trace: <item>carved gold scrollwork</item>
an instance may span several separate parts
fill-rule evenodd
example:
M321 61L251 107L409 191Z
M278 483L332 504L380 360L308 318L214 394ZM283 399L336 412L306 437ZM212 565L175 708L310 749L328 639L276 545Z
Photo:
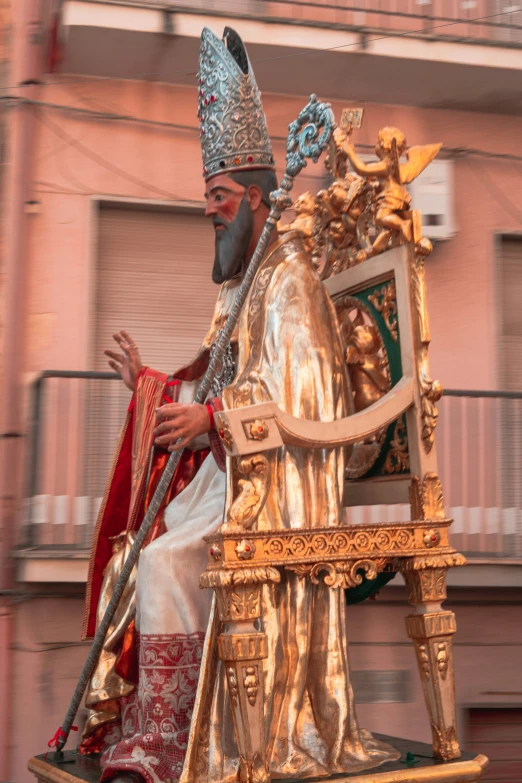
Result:
M302 577L309 577L313 584L319 584L322 574L325 585L334 588L350 588L361 584L364 578L372 580L376 578L378 572L383 571L388 561L385 557L378 559L362 559L351 563L339 562L321 562L313 564L305 564L285 565L286 569L292 571Z
M309 530L305 533L286 536L275 534L267 538L263 545L263 553L264 557L283 562L298 557L314 557L319 561L327 554L337 556L349 555L355 552L363 554L372 552L383 555L389 553L406 553L415 548L415 528L411 526L402 526L398 527L379 525L378 529L372 528L368 529L362 525L313 533Z
M437 423L438 413L436 404L442 395L442 387L440 383L431 379L429 370L428 351L430 336L426 297L425 286L424 257L426 253L420 248L416 253L412 268L412 293L414 307L417 315L418 325L417 372L421 395L421 436L426 453L430 452L434 442L434 431Z
M238 474L244 476L238 482L241 491L229 507L226 521L221 528L221 532L228 532L238 528L249 529L254 523L265 504L270 486L270 472L268 459L262 454L254 454L238 459L237 466Z
M395 280L391 280L388 284L384 285L381 289L368 296L368 300L372 303L377 311L383 315L384 320L393 340L397 343L398 339L397 304Z
M412 276L411 280L412 284L413 305L418 317L419 335L420 344L429 344L431 339L427 306L425 280L424 253L416 252L415 255L412 268Z
M427 346L423 346L419 351L418 362L418 375L421 392L421 401L422 409L421 414L422 420L421 435L426 453L430 452L434 442L434 431L437 423L438 415L436 404L441 398L443 392L442 387L439 381L434 381L429 377L428 358L428 350Z
M410 466L408 450L408 438L406 432L406 426L402 415L397 421L395 426L393 438L390 443L390 447L382 470L386 474L398 473L408 471Z

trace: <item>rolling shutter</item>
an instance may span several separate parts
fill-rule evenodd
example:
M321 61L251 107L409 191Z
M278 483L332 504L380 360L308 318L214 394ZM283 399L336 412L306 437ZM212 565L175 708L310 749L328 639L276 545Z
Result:
M499 266L499 293L501 305L499 316L500 320L499 339L499 388L508 391L522 391L522 309L520 305L522 298L522 238L505 237L501 240Z
M168 374L193 359L209 328L219 288L210 280L214 254L214 241L211 223L202 215L159 210L109 207L100 208L99 221L94 308L94 330L92 367L96 370L110 370L103 352L107 348L118 349L111 335L122 329L127 330L138 347L144 364ZM89 498L89 527L93 526L131 395L120 380L88 380L84 385L84 468L82 472L82 494Z
M208 330L219 288L211 282L211 274L214 252L214 239L211 223L202 215L140 209L104 207L100 211L95 304L96 320L93 365L96 370L108 369L103 350L113 346L112 333L126 328L139 348L144 363L159 370L170 372L188 362L195 354Z
M500 305L498 309L499 326L498 347L498 385L501 390L513 392L522 392L522 309L520 305L522 298L522 237L504 236L500 243L500 254L498 272L498 289ZM502 501L505 508L512 508L516 516L515 529L511 531L513 548L517 546L516 542L522 531L522 487L520 481L520 467L522 456L522 398L501 400L501 423Z

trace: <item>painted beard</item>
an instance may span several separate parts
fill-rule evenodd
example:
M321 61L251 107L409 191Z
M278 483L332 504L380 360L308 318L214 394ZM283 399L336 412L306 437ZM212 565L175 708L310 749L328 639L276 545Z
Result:
M223 226L222 230L216 232L215 239L215 256L212 274L212 279L214 283L220 284L238 275L241 271L253 231L254 217L245 193L242 199L236 217L230 223L216 217L212 218L214 226Z

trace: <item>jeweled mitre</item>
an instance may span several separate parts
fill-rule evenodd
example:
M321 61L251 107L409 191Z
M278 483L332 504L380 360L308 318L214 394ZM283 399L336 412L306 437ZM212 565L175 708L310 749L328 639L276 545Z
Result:
M206 179L217 174L243 170L275 168L273 156L260 94L246 50L239 36L231 29L225 29L223 41L219 40L208 28L202 31L198 77L199 101L198 105L203 163L203 174Z

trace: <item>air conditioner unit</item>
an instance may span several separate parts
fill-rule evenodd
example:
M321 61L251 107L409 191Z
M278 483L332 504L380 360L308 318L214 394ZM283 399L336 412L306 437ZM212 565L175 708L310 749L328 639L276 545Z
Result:
M409 190L412 196L412 207L422 212L423 234L431 240L447 240L454 236L456 232L454 207L453 160L435 160L409 185Z
M435 160L407 187L412 196L412 208L422 212L423 235L434 241L450 240L457 232L455 223L454 200L454 165L452 160ZM375 155L361 154L360 158L366 163L379 162ZM328 188L333 180L329 173L325 172L322 187Z

